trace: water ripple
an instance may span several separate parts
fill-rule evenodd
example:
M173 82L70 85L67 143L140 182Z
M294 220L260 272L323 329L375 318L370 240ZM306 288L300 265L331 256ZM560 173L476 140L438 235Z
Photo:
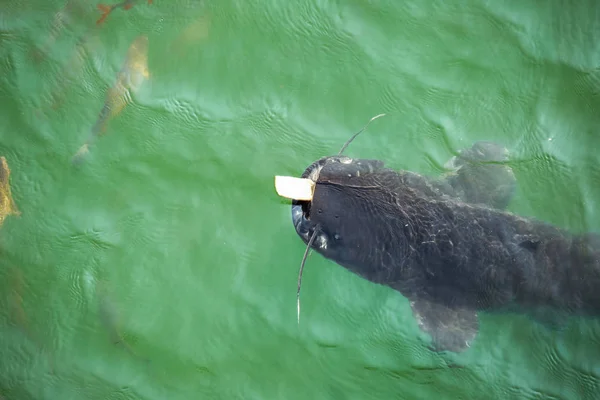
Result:
M493 1L484 2L488 11L500 19L505 20L519 28L519 40L524 51L528 53L532 58L550 62L565 63L576 69L594 68L600 65L600 44L594 39L598 31L598 21L600 17L600 10L594 0L577 2L577 7L572 8L570 13L561 12L562 7L549 7L540 12L538 8L527 2L512 1L510 6L503 5L501 8L498 3Z

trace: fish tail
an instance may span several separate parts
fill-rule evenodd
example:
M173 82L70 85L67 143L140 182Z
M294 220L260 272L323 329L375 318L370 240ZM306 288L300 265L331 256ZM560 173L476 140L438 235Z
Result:
M89 143L85 143L75 154L72 159L72 163L75 165L78 165L82 163L85 157L89 152Z
M101 17L96 21L97 25L101 25L111 12L113 8L110 6L103 4L98 4L97 7L102 13Z

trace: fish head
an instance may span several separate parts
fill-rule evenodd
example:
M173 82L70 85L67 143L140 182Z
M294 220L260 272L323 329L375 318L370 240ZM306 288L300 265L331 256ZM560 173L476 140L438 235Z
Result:
M368 202L364 195L374 183L375 174L383 168L384 164L381 160L363 159L354 159L345 156L323 157L309 166L302 174L302 178L311 179L315 184L313 197L311 201L299 200L292 200L292 218L295 229L304 242L308 243L315 230L316 234L312 247L323 256L338 261L350 261L364 258L365 254L357 254L366 249L365 242L372 219L376 214L373 209L365 206Z

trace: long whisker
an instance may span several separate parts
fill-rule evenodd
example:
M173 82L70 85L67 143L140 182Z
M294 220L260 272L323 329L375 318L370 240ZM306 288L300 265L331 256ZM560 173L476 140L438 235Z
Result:
M342 154L342 153L346 148L359 134L365 130L372 121L387 114L382 113L370 119L367 123L361 130L356 133L345 143L341 149L338 154L338 156Z
M307 257L318 232L319 226L317 225L314 230L309 241L307 246L302 260L298 278L297 295L297 320L299 325L300 307L300 293L302 277L303 271Z

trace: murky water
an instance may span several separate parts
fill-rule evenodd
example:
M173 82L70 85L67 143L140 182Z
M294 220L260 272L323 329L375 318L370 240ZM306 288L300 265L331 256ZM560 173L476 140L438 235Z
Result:
M317 158L337 152L346 140L376 114L387 113L350 145L347 155L385 160L388 166L437 176L454 153L478 140L493 140L508 146L519 187L508 210L577 231L600 229L600 7L596 1L428 1L153 1L138 1L130 10L115 9L100 26L97 5L75 0L67 10L61 0L28 2L9 0L0 5L0 154L9 162L12 194L21 214L7 217L0 231L0 399L286 399L539 398L592 399L600 394L600 321L575 319L556 331L517 315L482 315L478 339L461 355L430 352L428 337L419 330L406 299L393 290L369 283L315 253L310 256L303 275L301 324L296 321L296 280L304 246L292 227L289 203L275 195L273 175L298 175ZM135 37L148 36L148 76L120 113L110 119L81 164L72 164L73 156L87 140Z

